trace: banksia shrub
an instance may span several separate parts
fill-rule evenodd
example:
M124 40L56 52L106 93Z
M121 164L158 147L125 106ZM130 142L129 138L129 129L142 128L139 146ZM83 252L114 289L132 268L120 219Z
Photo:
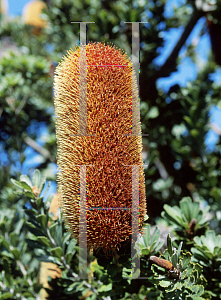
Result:
M141 126L139 118L139 108L137 84L132 80L136 78L131 61L126 54L112 46L101 43L89 43L68 52L56 69L54 82L55 96L56 131L58 150L58 184L59 198L63 211L63 215L67 226L73 237L79 240L80 197L79 188L79 182L86 180L86 205L87 247L95 249L102 248L105 253L117 251L124 241L129 241L132 233L132 190L136 193L132 180L135 176L139 181L139 189L137 193L139 200L138 209L133 211L134 216L139 217L139 230L141 230L146 210L144 176L142 163L142 149ZM86 166L86 176L80 178L81 166ZM85 95L86 103L81 100ZM86 125L86 132L81 130ZM83 50L87 55L81 55Z
M40 296L41 300L43 300L47 299L48 295L45 289L46 288L50 288L50 286L48 282L48 276L49 276L54 279L55 278L60 278L62 275L61 269L55 264L50 262L41 262L40 276L39 280L43 287L40 292ZM49 213L53 213L54 215L53 219L56 220L58 219L57 214L57 212L59 208L59 204L57 194L55 194L51 202L50 206ZM49 220L48 224L50 227L51 222Z

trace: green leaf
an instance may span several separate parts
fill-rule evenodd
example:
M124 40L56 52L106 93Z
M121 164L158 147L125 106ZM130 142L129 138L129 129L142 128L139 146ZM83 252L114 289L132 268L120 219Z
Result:
M61 246L62 244L62 232L63 234L62 229L62 225L60 221L59 220L57 221L58 225L57 228L55 232L54 238L57 244L57 245Z
M170 234L168 234L167 239L167 245L168 251L170 256L172 257L173 253L172 247L172 243L171 239Z
M190 262L191 258L191 254L188 252L186 253L184 253L186 254L182 256L182 270L185 270Z
M193 126L193 124L191 118L188 116L184 116L183 118L187 123L188 124L192 126Z
M40 249L45 247L38 241L33 240L29 239L25 239L26 243L28 244L31 249L36 249L40 248Z
M32 187L32 183L30 179L27 175L21 175L20 177L20 181L25 182L31 187Z
M38 211L32 208L33 209L24 209L25 214L31 219L36 219L37 214L38 216Z
M65 245L69 239L70 239L71 235L69 232L65 232L64 234L62 243Z
M190 204L189 197L185 197L187 198L183 198L180 202L180 207L182 212L186 218L186 219L188 222L189 223L190 223L192 219L191 208L192 200Z
M25 196L29 197L27 198L35 199L35 197L34 193L29 191L26 191L24 192Z
M37 237L38 236L45 236L45 233L41 230L40 230L34 226L29 222L26 222L26 225L27 229Z
M162 241L158 243L153 247L152 252L156 252L156 253L163 247L164 243L164 241Z
M8 274L12 273L11 272L11 268L10 261L8 257L3 257L2 259L2 263L4 271Z
M147 248L143 248L141 251L142 255L149 255L150 254L150 250Z
M13 295L9 292L7 292L2 295L0 295L0 300L7 299L13 299Z
M62 250L61 247L55 247L57 248L52 248L50 251L52 255L60 259L61 259L62 254Z
M109 264L107 267L107 271L109 275L110 274L112 276L116 275L118 270L117 266L113 264Z
M174 223L180 227L181 226L182 226L183 221L181 217L181 212L177 212L179 211L177 210L181 211L180 210L179 208L175 209L173 206L173 208L166 204L164 205L164 209L168 215L170 220Z
M20 258L20 251L16 248L15 248L11 250L11 252L13 255L15 259L15 260L19 260Z
M58 223L59 222L56 222L52 224L49 228L50 233L52 237L53 238L54 238L56 230Z
M70 264L73 256L74 255L76 251L72 252L67 252L65 255L65 257L67 264Z
M153 118L151 119L156 118L159 116L159 111L158 107L154 106L149 110L149 111L146 116L148 118Z
M38 197L35 201L37 205L38 209L41 209L39 208L44 207L43 197Z
M40 172L37 168L34 173L32 178L33 186L37 186L40 190L41 192L46 179L45 178L43 175L42 176Z
M177 253L178 260L179 260L180 254L182 248L183 242L181 241L178 248Z
M43 236L38 236L37 239L37 241L41 243L43 245L50 247L50 242L47 237Z
M174 268L177 268L178 258L176 252L172 257L171 261Z
M36 218L39 223L45 228L47 227L47 220L46 215L42 214L41 214L36 217Z
M107 284L109 285L102 285L98 290L98 292L101 292L99 293L103 292L107 292L112 290L112 283Z
M71 239L69 243L67 248L67 252L73 252L75 249L77 242L77 240L73 239Z
M18 233L14 231L9 234L10 238L11 245L14 247L16 247L18 244ZM23 219L19 220L21 221L22 220L23 222Z
M60 263L55 257L46 255L39 255L35 257L42 262L50 262L60 265Z
M33 186L37 186L37 188L40 188L41 176L41 174L39 170L37 168L34 172L32 179L33 185Z
M149 218L150 217L146 214L144 217L144 222L148 220Z
M1 237L2 239L2 245L8 250L10 250L10 246L8 241L3 237Z
M51 195L49 195L46 200L45 203L47 206L49 208L52 200L54 196L53 194Z
M22 189L32 192L32 188L25 182L21 182L13 179L11 179L12 183L19 188Z
M149 246L150 236L150 224L147 224L146 229L145 227L145 232L142 238L143 238L145 248L147 248Z
M155 241L159 241L160 235L160 231L158 227L156 226L152 235L151 238L150 242L151 244L155 242Z
M160 286L165 288L170 286L171 285L171 281L170 280L166 281L167 280L163 280L159 282Z

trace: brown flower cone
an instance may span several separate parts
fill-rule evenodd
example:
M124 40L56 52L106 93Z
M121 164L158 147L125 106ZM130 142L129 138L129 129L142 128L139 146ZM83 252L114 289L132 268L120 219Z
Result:
M80 165L86 165L87 216L86 220L87 228L87 247L95 249L102 248L105 253L114 252L120 248L121 243L130 239L132 232L132 165L139 166L139 210L133 212L139 219L139 231L141 229L146 209L145 189L143 169L141 127L139 116L139 106L137 85L131 81L136 76L130 59L121 50L117 50L114 46L101 43L90 43L80 47L86 49L86 59L81 57L81 61L86 71L87 84L86 89L80 90L79 86L80 76L79 66L80 48L76 47L75 51L70 50L56 69L54 83L55 95L56 132L58 148L58 192L66 225L74 238L79 239L79 199ZM79 104L79 93L87 95L87 114L80 120L78 111L83 108ZM130 210L96 210L88 210L95 207L130 208ZM82 126L87 121L87 136L80 134ZM132 119L133 121L133 131L137 134L132 135ZM133 117L132 114L132 94L133 96Z

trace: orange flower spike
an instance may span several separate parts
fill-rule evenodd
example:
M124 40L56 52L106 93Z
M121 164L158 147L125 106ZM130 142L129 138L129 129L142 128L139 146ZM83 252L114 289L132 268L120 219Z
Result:
M132 79L135 75L131 60L122 51L117 49L112 45L106 45L102 43L90 43L82 46L86 51L86 80L87 114L83 116L87 123L87 135L80 135L79 130L81 122L79 116L79 103L80 93L85 92L79 89L80 73L79 66L80 48L76 47L75 51L70 50L56 69L54 82L55 96L56 131L58 150L58 185L59 199L62 206L64 220L73 237L79 240L79 202L80 198L79 191L80 165L86 165L86 172L87 208L86 212L87 234L87 246L94 249L102 248L105 252L109 250L113 252L120 247L122 242L127 241L131 238L132 230L132 209L120 209L128 207L132 208L132 165L139 166L139 212L135 214L139 219L139 230L141 230L146 210L145 188L143 167L142 152L141 126L139 118L139 111L138 92L136 84L132 83ZM136 134L132 135L132 94L133 100L133 125L136 130ZM118 208L118 209L95 209L95 207L104 208Z

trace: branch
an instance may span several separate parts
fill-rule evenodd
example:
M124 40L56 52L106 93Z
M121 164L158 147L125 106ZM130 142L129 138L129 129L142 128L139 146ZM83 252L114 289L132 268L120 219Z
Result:
M193 29L198 20L204 15L204 12L195 8L194 9L194 10L189 21L184 30L179 40L171 53L164 64L156 73L157 78L162 77L166 77L170 75L171 69L174 69L176 65L176 60L178 56L179 52L186 41L189 35Z
M24 142L29 146L33 148L33 149L39 153L47 159L48 159L52 162L54 163L55 161L54 157L51 156L49 151L45 149L32 139L28 136L24 138Z

